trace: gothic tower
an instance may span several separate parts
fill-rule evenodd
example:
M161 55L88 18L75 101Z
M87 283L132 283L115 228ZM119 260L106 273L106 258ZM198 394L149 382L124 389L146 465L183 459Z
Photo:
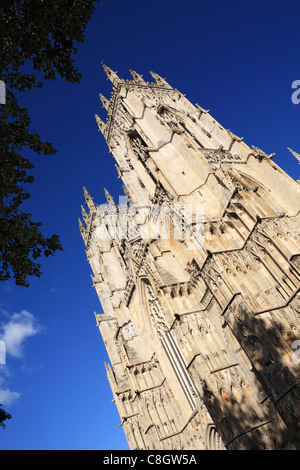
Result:
M87 211L82 207L83 222L80 228L93 274L93 283L104 312L95 317L111 362L105 367L130 449L300 449L299 424L300 409L298 343L300 339L299 303L300 269L300 186L292 179L263 151L246 143L216 121L206 109L192 103L157 74L151 72L154 82L148 83L137 73L131 70L132 80L122 80L108 66L103 67L112 84L112 93L109 100L99 95L108 115L105 121L96 116L97 123L115 159L119 176L124 182L124 196L119 205L105 189L107 204L97 205L84 188Z

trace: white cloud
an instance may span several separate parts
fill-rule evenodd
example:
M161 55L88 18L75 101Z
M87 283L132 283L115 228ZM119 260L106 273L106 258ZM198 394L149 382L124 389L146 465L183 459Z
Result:
M5 344L6 349L6 353L12 356L17 358L21 358L23 354L25 340L41 331L41 327L37 322L33 314L23 309L20 313L15 313L10 316L10 320L2 326L2 332L4 333L0 334L0 338Z
M15 392L8 389L1 389L0 392L0 404L7 406L9 406L19 399L19 397L22 395L18 392Z
M15 391L11 391L8 387L7 389L9 379L11 376L11 372L8 368L7 366L0 366L0 404L4 405L5 406L9 406L13 403L18 400L21 395L21 393Z
M26 310L23 310L18 313L9 314L5 311L2 310L1 312L5 321L0 326L0 340L4 342L6 356L11 356L18 359L22 359L24 355L25 343L31 337L43 331L44 329L37 321L34 315ZM9 406L20 398L21 393L16 391L12 391L9 386L9 382L13 374L8 366L8 362L6 357L6 363L0 366L0 404L7 406Z
M53 287L51 287L50 290L50 292L55 293L61 293L61 290L57 288Z

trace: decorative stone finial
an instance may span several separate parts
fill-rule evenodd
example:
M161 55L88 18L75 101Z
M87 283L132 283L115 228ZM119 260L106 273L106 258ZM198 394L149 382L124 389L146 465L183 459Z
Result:
M300 154L296 153L295 151L288 147L289 148L287 148L298 161L300 164Z
M105 195L107 200L108 204L113 205L115 205L114 199L113 198L106 188L104 188Z
M138 82L143 82L144 84L143 76L139 74L133 70L130 69L129 71L132 76L133 80L137 81Z
M106 125L104 121L96 114L95 113L95 118L98 126L98 130L102 132L103 135L106 129Z
M99 97L102 103L102 107L104 107L107 111L110 103L110 102L103 94L99 93Z
M78 222L79 226L80 234L84 240L85 242L86 237L86 233L87 233L86 229L83 224L80 218L78 218Z
M108 79L113 83L115 82L113 81L119 80L119 78L117 74L117 72L115 72L107 66L102 62L102 65L105 72L107 76L107 80Z
M83 187L84 197L87 205L90 211L90 212L95 210L95 206L93 200L93 199L88 192L85 187Z
M166 86L170 87L171 86L167 83L166 79L163 78L159 75L151 71L150 72L151 76L152 76L158 85Z

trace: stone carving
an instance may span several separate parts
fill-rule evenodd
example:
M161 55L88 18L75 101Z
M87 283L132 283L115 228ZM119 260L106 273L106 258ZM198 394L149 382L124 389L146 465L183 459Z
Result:
M221 146L217 149L203 149L203 152L205 156L209 162L214 164L221 163L233 162L233 161L237 162L242 160L242 158L238 155L232 155L232 153L228 150L223 149L223 146Z
M124 336L125 341L129 341L133 339L137 334L134 324L130 319L129 321L124 323L121 327L123 338Z

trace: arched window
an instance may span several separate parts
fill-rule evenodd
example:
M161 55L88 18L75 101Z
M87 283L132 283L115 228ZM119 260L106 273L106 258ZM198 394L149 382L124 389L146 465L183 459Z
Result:
M142 165L144 169L150 177L155 184L156 185L157 184L157 180L153 173L154 172L150 170L148 163L147 165L147 161L150 157L147 144L145 142L141 136L136 131L129 134L129 141L128 146L130 151L136 156L138 160Z
M180 116L179 114L172 111L164 107L159 110L159 115L163 118L169 127L176 133L181 134L185 134L197 147L204 148L203 143L199 139L199 138L196 134L196 132L183 116Z
M208 450L225 450L225 448L223 445L221 438L216 429L216 426L212 423L208 423L206 431L205 442L206 440L206 446Z

